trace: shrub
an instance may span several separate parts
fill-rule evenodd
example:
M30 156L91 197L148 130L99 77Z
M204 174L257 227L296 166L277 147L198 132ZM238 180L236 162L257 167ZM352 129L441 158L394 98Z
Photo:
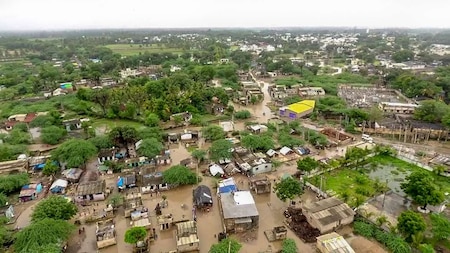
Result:
M364 222L360 221L355 221L353 225L354 231L355 233L365 237L367 238L371 238L375 235L373 226Z
M369 188L367 187L357 187L355 190L356 193L363 195L368 197L372 195L372 194Z
M238 119L247 119L251 117L251 113L247 110L240 110L242 111L237 111L235 114L235 118Z

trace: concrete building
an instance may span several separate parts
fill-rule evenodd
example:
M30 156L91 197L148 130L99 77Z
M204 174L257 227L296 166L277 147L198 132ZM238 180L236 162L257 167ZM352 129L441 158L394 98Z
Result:
M311 97L324 96L325 94L325 92L323 88L319 87L301 87L303 88L298 88L298 95L302 97Z
M219 208L220 208L223 221L224 229L226 233L230 233L243 232L259 226L259 214L254 200L250 192L251 191L238 191L236 192L232 192L224 193L220 194Z
M199 251L199 240L197 232L197 225L195 221L184 221L186 222L181 222L176 224L177 228L176 234L177 248L177 252L186 252Z
M317 237L317 243L316 245L318 250L322 253L356 253L353 249L345 239L341 236L335 232L327 234Z
M279 113L280 117L291 120L294 120L299 119L308 115L312 113L314 109L315 105L315 101L313 100L304 100L284 107L279 108Z
M308 203L303 206L303 212L309 224L315 228L317 228L322 234L330 232L337 228L341 226L347 225L353 222L356 213L345 203L334 197L332 197L312 203Z
M255 175L265 173L272 171L272 163L268 160L264 154L255 153L251 152L247 149L238 146L233 154L236 164L240 170L248 175Z
M419 105L410 103L396 103L384 102L380 102L378 108L379 106L379 109L386 113L392 113L409 114L413 114L415 110L415 109L419 107Z

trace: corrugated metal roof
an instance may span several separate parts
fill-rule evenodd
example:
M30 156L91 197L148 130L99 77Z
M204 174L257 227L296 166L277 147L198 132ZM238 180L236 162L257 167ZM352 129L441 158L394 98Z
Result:
M186 237L179 237L177 241L177 246L188 245L192 243L198 243L199 241L199 239L197 235L196 234L192 234Z
M326 249L325 253L355 253L355 252L345 239L337 233L333 232L334 233L327 234L317 237L317 244L319 244L324 248Z
M181 222L176 224L177 226L177 235L179 236L183 236L189 234L196 234L197 232L196 222L194 221L188 221L184 222Z

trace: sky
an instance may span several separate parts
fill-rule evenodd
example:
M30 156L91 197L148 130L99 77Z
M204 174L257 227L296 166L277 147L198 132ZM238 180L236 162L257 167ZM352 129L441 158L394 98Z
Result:
M261 27L339 27L383 28L392 27L417 28L450 28L450 16L447 12L450 8L450 0L308 0L160 0L11 0L0 0L0 31L25 30L57 30L119 28L203 28L240 27L244 28Z

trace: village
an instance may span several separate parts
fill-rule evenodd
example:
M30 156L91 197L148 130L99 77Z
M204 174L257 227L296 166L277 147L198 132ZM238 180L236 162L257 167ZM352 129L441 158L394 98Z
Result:
M188 252L194 251L208 252L212 245L230 236L243 244L241 252L277 252L281 247L281 242L288 237L294 240L300 252L333 252L338 249L347 252L386 252L379 245L353 233L350 227L356 216L367 214L368 207L385 214L389 221L396 222L395 214L386 209L376 204L377 198L385 198L386 193L378 193L372 200L355 205L351 202L345 203L335 192L323 191L322 182L318 185L309 180L327 171L318 168L304 174L298 174L297 161L310 157L321 163L330 165L330 161L345 157L351 149L373 150L377 144L371 136L378 133L387 132L402 142L416 143L420 140L446 139L449 133L442 129L423 129L411 122L407 124L398 123L370 122L360 127L364 135L351 135L333 127L315 126L313 122L304 119L315 110L315 98L326 95L323 89L292 87L288 90L256 79L251 72L243 77L243 96L239 96L232 102L236 109L248 108L254 115L249 125L244 121L220 121L216 124L225 132L225 140L231 144L230 155L208 163L192 154L187 150L211 150L211 142L205 139L201 128L189 126L190 116L183 113L184 126L167 130L165 149L152 159L138 155L142 139L131 145L124 143L120 147L101 150L95 159L90 159L83 168L66 168L59 178L41 178L39 173L51 158L50 153L54 146L43 146L36 152L37 156L21 157L16 161L1 163L2 173L8 173L15 170L31 173L34 181L23 188L19 195L20 203L13 209L21 211L13 216L16 228L20 229L30 223L30 213L34 206L46 196L61 195L77 204L79 210L73 220L83 231L68 241L66 252ZM273 125L280 126L297 120L308 130L313 130L326 136L326 144L307 145L291 147L286 146L256 152L242 146L241 138L231 135L236 131L248 131L250 135L261 136ZM340 85L339 92L348 103L357 107L370 107L373 103L385 112L394 112L407 116L417 106L395 90L353 87L349 85ZM296 196L288 203L279 199L274 189L275 185L287 178L297 178L304 182L302 195ZM167 182L163 172L174 166L179 166L201 175L194 185L175 185ZM125 231L133 227L144 227L148 235L142 243L134 246L124 242ZM443 154L427 154L418 161L425 170L431 168L433 163L443 164L450 159ZM17 122L30 123L37 115L12 115L4 126L9 129ZM280 105L283 98L293 94L311 99L288 105ZM61 122L69 129L81 129L81 122L90 120L85 118ZM261 97L262 103L250 106L244 97L256 95ZM403 197L393 192L386 202L395 202L396 195L403 202ZM121 163L123 167L120 173L114 173L114 167ZM433 207L440 213L445 205ZM401 210L405 208L402 202L397 204ZM403 152L404 147L399 144L398 151ZM428 162L422 162L427 156L431 156ZM328 165L328 171L337 168Z
M0 106L0 215L7 219L0 221L0 240L6 252L65 252L69 253L112 252L209 252L213 253L380 252L449 252L450 220L450 146L448 142L450 129L447 80L450 73L445 65L448 48L435 42L422 45L419 36L366 29L358 32L246 32L212 33L194 32L154 33L150 35L113 33L109 36L92 37L84 35L56 42L30 41L42 59L37 60L27 44L19 50L0 54L0 58L20 62L0 66ZM0 47L14 47L0 37ZM370 48L375 40L382 48ZM433 55L433 61L424 57L425 53ZM49 235L40 240L40 232Z

